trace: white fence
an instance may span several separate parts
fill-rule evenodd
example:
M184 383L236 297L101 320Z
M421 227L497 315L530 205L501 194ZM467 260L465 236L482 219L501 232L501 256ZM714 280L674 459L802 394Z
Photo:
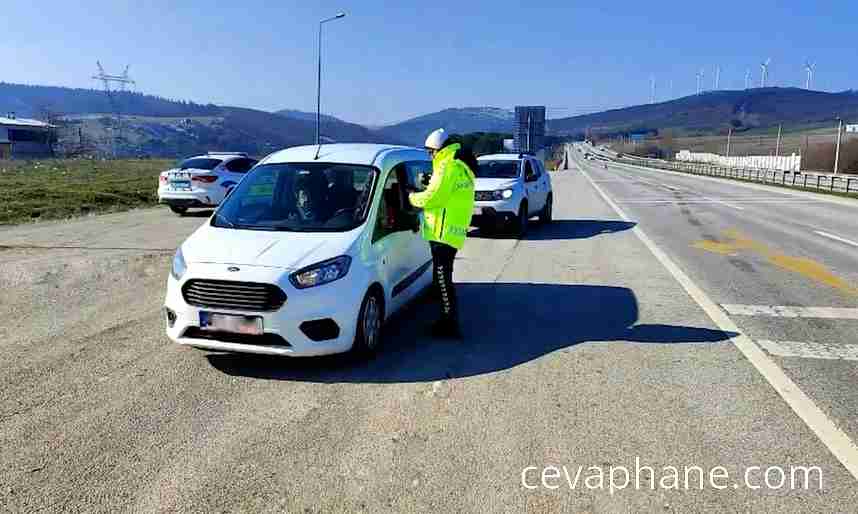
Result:
M790 156L746 156L728 157L710 153L703 153L691 152L687 150L682 150L676 156L676 161L706 163L728 168L749 169L760 169L797 172L801 170L801 156L793 154Z

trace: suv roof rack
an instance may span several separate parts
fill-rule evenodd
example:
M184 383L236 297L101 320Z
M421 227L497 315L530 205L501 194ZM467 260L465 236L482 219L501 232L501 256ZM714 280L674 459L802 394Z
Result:
M234 156L249 157L248 153L246 152L214 152L210 151L205 153L207 154L205 155L222 156Z

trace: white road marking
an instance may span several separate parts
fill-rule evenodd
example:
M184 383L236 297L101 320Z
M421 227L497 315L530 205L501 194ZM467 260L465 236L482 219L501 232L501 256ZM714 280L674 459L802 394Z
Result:
M725 311L732 315L745 316L763 316L789 318L845 319L858 320L858 308L814 307L788 306L750 305L732 304L723 304L722 306Z
M790 407L805 423L854 478L858 481L858 447L784 372L768 355L747 336L740 333L738 327L726 313L722 310L641 230L638 225L631 229L641 241L672 275L721 330L738 334L730 339L738 349L771 385ZM625 221L631 221L625 214L590 177L581 167L577 160L573 160L578 169L611 208Z
M734 204L733 203L715 199L707 197L704 197L705 199L713 201L715 203L719 204L738 210L744 210L744 208Z
M761 340L757 340L757 343L767 350L770 354L785 357L789 357L817 359L858 361L858 345L854 344L832 344L805 342Z
M616 199L617 202L626 203L646 204L650 203L654 204L673 203L698 203L702 204L707 203L723 203L726 201L717 198L707 197L699 197L679 199L675 198L663 198L643 199L636 197L627 199L623 198ZM759 198L743 198L732 198L726 199L732 204L786 204L815 203L817 200L805 199L781 199Z
M824 237L828 238L844 243L857 247L858 247L858 242L852 241L826 232L820 231L815 231L815 233Z

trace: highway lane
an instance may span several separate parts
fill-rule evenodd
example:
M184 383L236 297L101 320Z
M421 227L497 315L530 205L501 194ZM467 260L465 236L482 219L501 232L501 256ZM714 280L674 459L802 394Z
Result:
M858 202L851 206L816 195L795 196L773 187L752 188L730 181L701 180L697 177L621 165L586 162L582 164L596 183L632 217L647 226L647 233L673 256L683 268L733 319L744 332L761 345L802 389L854 440L858 440L858 395L855 387L858 369L858 249L852 244L858 240Z
M534 228L524 241L473 234L457 263L467 340L461 344L433 341L425 335L434 307L418 303L390 323L382 355L370 362L328 359L286 361L204 353L172 345L164 336L161 315L164 282L173 248L204 218L176 218L161 209L0 229L0 350L4 355L0 388L0 511L282 511L645 512L755 511L810 512L850 511L858 498L854 480L670 274L579 173L555 173L555 224ZM661 472L665 466L726 467L736 488L675 491L657 487L644 476L642 490L570 487L526 489L520 481L524 468L555 465L635 468L635 458ZM824 477L823 490L749 489L738 482L747 466L820 466ZM638 221L649 233L659 226L659 218Z

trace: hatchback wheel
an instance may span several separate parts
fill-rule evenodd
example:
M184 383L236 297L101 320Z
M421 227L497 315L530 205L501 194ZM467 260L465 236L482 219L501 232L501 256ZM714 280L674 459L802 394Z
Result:
M520 207L517 220L516 219L515 233L518 237L522 237L526 235L528 228L529 219L528 206L527 202L523 202Z
M185 214L188 210L187 207L178 206L170 205L169 207L172 212L176 214L181 215Z
M539 217L541 223L546 224L550 223L552 220L553 212L553 195L549 194L545 205Z
M376 353L381 341L383 317L384 317L384 309L382 300L379 293L375 290L370 290L365 296L360 309L357 324L355 338L352 349L354 353L363 356L370 356Z

